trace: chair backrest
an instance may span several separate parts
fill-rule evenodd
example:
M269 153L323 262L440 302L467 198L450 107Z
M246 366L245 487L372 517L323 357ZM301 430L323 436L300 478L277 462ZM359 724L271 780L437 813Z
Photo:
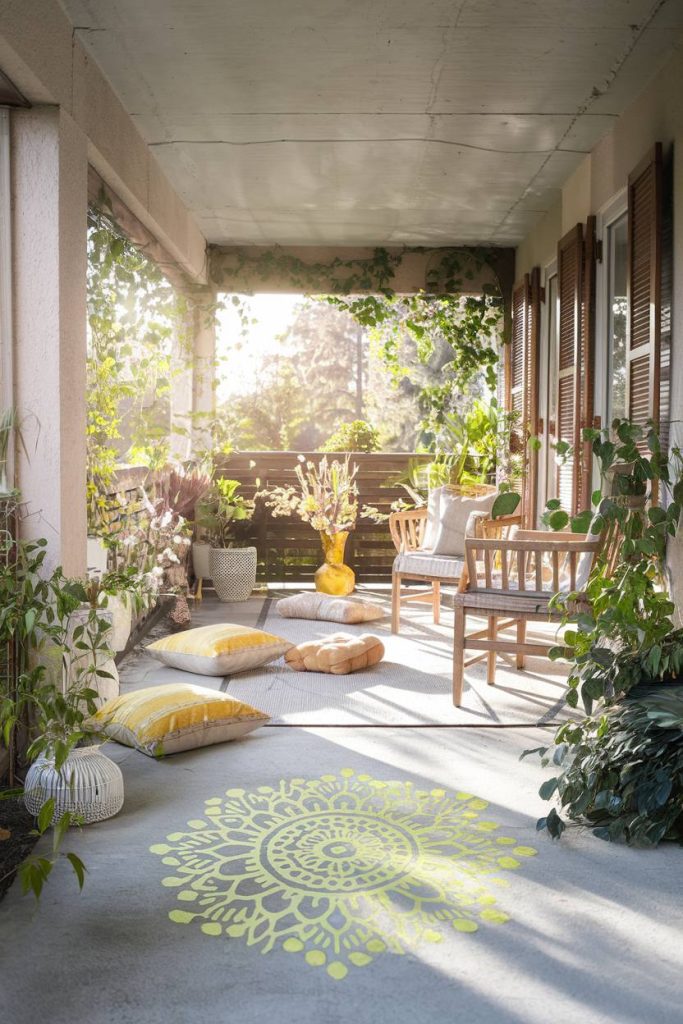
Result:
M548 534L548 538L529 539L475 538L466 541L466 553L469 591L507 592L545 598L561 592L573 592L578 590L580 560L586 556L591 565L601 548L602 537L589 538L555 534Z
M427 507L391 513L389 520L390 533L397 553L412 551L419 549L422 545L427 519Z

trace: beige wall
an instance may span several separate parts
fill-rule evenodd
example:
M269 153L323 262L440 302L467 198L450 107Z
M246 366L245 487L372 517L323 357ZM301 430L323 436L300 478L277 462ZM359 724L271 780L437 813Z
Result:
M628 175L657 141L663 143L665 159L673 150L674 218L674 274L672 330L672 382L671 407L673 443L683 446L683 372L683 183L683 52L677 52L641 95L616 122L614 128L582 162L563 187L561 202L518 247L516 255L516 272L518 277L536 265L543 266L555 258L557 240L578 222L584 222L589 214L597 214L627 183ZM679 618L683 623L683 540L670 545L669 560Z
M0 67L32 103L55 105L71 116L87 140L87 157L103 178L159 240L193 280L205 282L205 240L98 67L88 56L57 0L20 0L12 3L3 3L0 24Z

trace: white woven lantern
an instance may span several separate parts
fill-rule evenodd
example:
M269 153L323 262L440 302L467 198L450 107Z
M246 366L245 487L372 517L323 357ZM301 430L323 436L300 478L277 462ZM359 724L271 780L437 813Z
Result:
M66 811L78 816L84 824L104 820L116 814L122 808L124 797L123 776L118 765L94 746L74 749L68 756L60 772L56 770L53 759L39 757L31 766L27 774L24 789L24 804L30 813L37 816L48 799L55 798L55 808L52 820L54 825Z

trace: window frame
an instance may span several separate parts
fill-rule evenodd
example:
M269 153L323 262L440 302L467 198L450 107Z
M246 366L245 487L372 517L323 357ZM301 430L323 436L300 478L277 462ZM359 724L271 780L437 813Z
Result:
M625 186L611 198L598 212L596 219L596 234L602 249L602 253L596 268L596 307L595 330L594 377L595 387L594 396L594 410L604 428L608 426L611 358L611 340L609 334L611 318L608 305L612 280L611 253L609 243L609 231L623 217L628 215L628 190Z

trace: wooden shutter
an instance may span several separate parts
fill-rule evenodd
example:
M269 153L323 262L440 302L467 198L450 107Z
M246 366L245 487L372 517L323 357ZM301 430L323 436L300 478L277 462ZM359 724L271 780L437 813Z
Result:
M523 473L516 489L521 491L523 498L522 509L525 525L531 527L534 523L536 504L538 455L536 451L529 451L528 438L538 432L538 356L540 325L540 269L536 267L513 288L513 315L511 340L509 351L508 392L507 409L519 415L517 432L523 458Z
M563 459L558 468L558 495L564 509L570 512L578 511L580 496L579 485L580 459L580 412L582 396L580 368L581 349L583 292L583 226L578 224L558 243L559 352L558 375L557 440L569 443L572 449L571 457Z
M657 143L653 149L628 177L628 274L627 415L634 422L643 425L650 419L659 424L660 414L661 300L662 262L662 154L661 143Z
M577 447L579 454L577 510L591 508L593 461L592 444L583 440L583 429L594 425L594 366L595 332L596 258L597 249L596 230L596 217L588 216L583 241L583 264L581 330L579 346L579 417Z

